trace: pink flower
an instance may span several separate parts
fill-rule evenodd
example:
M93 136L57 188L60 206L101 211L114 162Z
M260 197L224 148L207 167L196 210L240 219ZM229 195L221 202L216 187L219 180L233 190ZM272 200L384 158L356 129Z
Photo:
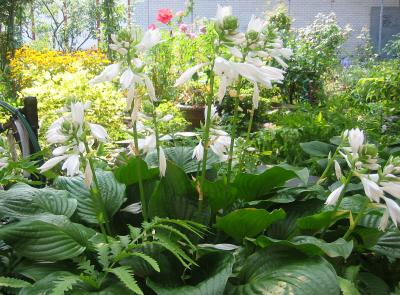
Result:
M179 25L179 30L184 33L186 33L189 27L187 24L183 23Z
M184 15L184 11L179 11L177 12L176 12L175 16L179 18L182 18Z
M200 29L200 33L203 34L204 34L208 31L207 30L206 26L202 26Z
M156 30L157 28L155 24L150 24L148 27L149 30Z
M165 9L161 9L158 11L157 18L158 21L164 24L168 24L173 17L173 14L171 10L167 8L163 8Z
M186 36L192 39L196 38L196 34L194 33L187 33Z

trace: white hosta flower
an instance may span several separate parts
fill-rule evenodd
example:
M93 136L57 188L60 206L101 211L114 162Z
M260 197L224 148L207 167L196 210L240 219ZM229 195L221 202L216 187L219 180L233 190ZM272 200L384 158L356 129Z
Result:
M72 155L68 155L68 157L64 163L62 167L62 170L66 170L67 172L67 176L69 176L71 177L79 173L80 161L80 156L76 154L70 154Z
M200 141L198 145L194 148L192 156L192 158L196 158L199 162L203 160L204 150L204 148L201 141Z
M84 104L80 102L76 102L78 103L71 103L71 113L72 121L78 125L81 127L84 121Z
M384 231L387 227L389 219L389 213L388 209L385 209L384 213L380 220L380 222L378 228L379 230Z
M66 153L70 148L69 146L62 146L55 148L52 153L55 156L60 156Z
M150 49L162 41L162 35L160 30L158 29L154 29L156 30L147 30L144 34L141 41L140 42L136 47L139 52L144 52Z
M211 106L211 120L213 121L218 118L218 115L217 108L213 103ZM207 108L205 108L204 111L204 117L206 121L208 117L208 115Z
M230 147L231 139L229 136L224 135L222 136L212 136L211 139L210 149L220 158L220 161L226 161L227 157L225 153L227 152L229 147Z
M176 81L174 85L174 87L177 87L182 85L190 80L194 74L198 71L203 67L207 65L209 63L202 63L186 70Z
M241 51L236 47L229 47L228 49L229 51L232 55L233 56L237 58L242 59L243 57L243 55Z
M109 82L113 80L119 73L120 68L120 64L116 63L118 64L112 64L106 67L101 74L89 81L89 84L92 85L104 82Z
M247 28L247 32L256 31L254 32L260 33L263 29L265 25L265 21L264 21L260 18L253 15L252 16L250 20Z
M281 82L284 78L282 70L276 68L264 66L260 68L252 64L244 63L234 63L234 69L241 75L247 79L253 82L257 82L263 85L268 88L272 88L272 81Z
M89 124L91 131L92 135L99 141L101 142L105 142L107 140L108 136L108 134L106 130L103 126L96 124L89 123L91 124Z
M40 173L43 173L51 169L61 162L61 161L65 160L68 156L69 155L64 155L60 156L57 156L52 158L47 161L41 166L39 168Z
M358 128L354 129L351 129L348 133L349 144L350 144L353 154L354 157L359 151L364 142L365 137L364 136L364 132L362 131Z
M383 191L384 191L395 197L400 199L400 184L396 183L388 182L382 182L381 184Z
M134 75L134 74L130 68L127 68L122 74L120 77L121 90L123 90L128 89L131 85L133 81Z
M128 90L126 101L127 107L126 105L126 110L129 111L132 109L132 104L134 100L135 96L135 88L133 84Z
M335 205L337 202L342 193L345 186L343 183L342 185L337 188L333 191L331 193L328 197L325 203L327 205Z
M341 168L337 160L334 160L335 175L336 175L337 180L340 180L342 176L342 173Z
M396 227L400 221L400 208L398 204L396 202L389 198L383 197L385 198L383 198L387 206L387 209L392 220Z
M253 109L258 109L259 105L259 101L260 93L259 88L257 83L254 83L254 87L252 99L253 107Z
M220 86L218 92L218 99L219 103L221 103L225 95L227 87L235 80L238 78L238 73L234 70L233 65L231 62L221 57L217 57L215 60L214 69L215 74L220 77Z
M160 176L163 177L165 176L167 165L166 157L164 151L162 147L160 147L159 152L159 164Z
M156 137L154 133L151 134L145 137L145 139L139 139L139 149L141 150L146 154L152 151L156 148Z
M225 18L231 16L232 14L232 7L230 6L221 6L218 4L217 8L216 19L218 23L218 24L222 25Z
M90 165L89 161L87 159L86 164L86 165L84 173L84 182L86 187L90 188L93 182L93 172Z
M376 183L364 176L361 176L360 178L366 195L369 199L379 203L380 198L382 198L384 197L384 193L382 189Z
M154 86L152 82L149 78L149 77L145 75L143 76L145 83L146 87L148 91L148 92L150 98L153 102L157 100L156 97L155 90Z
M138 203L134 203L122 209L121 210L121 211L130 213L134 214L138 214L142 212L141 204L139 201Z
M132 122L138 124L137 122L140 116L140 113L141 101L140 97L138 97L134 100L134 104L131 115Z
M199 244L198 246L202 248L213 248L218 250L229 251L235 250L239 248L239 246L231 244Z

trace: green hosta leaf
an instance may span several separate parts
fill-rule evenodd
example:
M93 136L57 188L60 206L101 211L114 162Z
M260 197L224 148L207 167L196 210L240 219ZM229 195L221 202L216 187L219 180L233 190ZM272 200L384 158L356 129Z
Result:
M231 205L235 201L237 194L237 188L227 185L223 179L220 179L214 182L205 180L203 189L205 197L206 197L211 208L215 212L220 209L224 209Z
M77 256L85 251L88 241L96 232L90 229L78 224L70 222L66 217L58 215L47 215L32 219L28 219L1 227L0 230L0 239L5 241L13 246L16 251L21 255L36 260L54 261L63 260Z
M173 147L169 148L165 148L164 151L167 159L172 162L179 167L186 173L193 173L197 172L198 167L198 163L196 159L192 157L193 153L193 148L189 147ZM156 151L150 153L146 156L145 160L149 166L158 166L158 159ZM212 169L213 165L220 162L219 158L215 154L211 152L207 160L207 169Z
M144 295L144 294L138 285L135 279L134 279L132 270L129 267L125 266L120 266L122 267L112 268L114 269L109 269L109 272L113 273L116 276L123 282L126 287L137 294L139 294Z
M339 257L348 258L352 252L353 246L353 241L347 241L341 238L331 243L329 243L311 236L297 236L293 238L289 241L285 240L277 240L270 238L266 236L260 236L255 239L249 239L259 246L265 248L274 245L279 245L294 248L310 256L321 256L325 254L330 257Z
M389 295L390 293L390 289L388 285L387 285L385 281L373 274L368 272L360 272L358 276L358 285L360 290L362 294L375 295Z
M312 156L326 158L331 151L333 150L333 145L318 141L310 141L312 142L300 143L300 145L303 150L303 151Z
M246 259L235 279L231 279L225 294L232 295L284 295L288 294L305 295L338 295L340 292L335 271L327 261L320 257L307 257L300 252L277 249L269 249L259 250Z
M156 185L148 203L148 212L151 217L167 217L175 219L192 220L199 214L198 205L198 195L188 177L184 171L173 163L169 161L168 162L166 174ZM204 214L206 219L207 215Z
M0 191L0 216L13 217L19 219L28 218L35 215L45 213L49 213L57 215L64 215L68 217L72 216L77 206L77 201L71 197L67 191L56 190L48 188L38 189L25 184L19 184L6 191Z
M4 277L0 276L0 287L17 288L23 288L31 285L30 283L23 280L8 277Z
M239 242L242 242L243 238L248 237L253 237L257 235L267 228L271 224L285 217L285 212L281 209L276 210L269 212L263 209L246 208L244 209L239 209L232 212L223 217L217 217L216 226L232 237Z
M339 285L343 295L361 295L356 286L350 281L340 277L338 277L338 279Z
M349 212L347 211L326 211L324 212L318 213L313 215L300 218L297 220L297 224L300 229L307 230L320 230L332 225L333 224L338 221L342 219L346 219L349 218Z
M70 192L71 196L78 201L77 209L77 213L81 219L89 223L94 224L98 223L96 216L102 212L101 207L104 206L107 212L109 219L118 211L125 200L125 185L117 182L112 172L99 170L96 170L96 175L99 183L102 202L94 202L92 198L89 190L85 185L82 177L58 177L55 182L56 187L64 189Z
M389 259L394 260L400 258L400 232L398 231L389 231L380 236L375 246L372 249L377 252L376 253L387 256Z
M139 179L137 172L137 166L140 162L142 180L145 180L157 177L159 174L158 168L149 168L146 162L135 157L134 157L129 160L127 164L118 168L115 172L115 176L118 181L127 185L130 185L138 183Z
M54 294L51 292L56 285L56 283L64 277L76 277L75 275L69 272L65 271L57 271L50 274L39 280L32 285L24 288L20 290L19 295L27 295L50 294Z
M265 171L261 174L250 174L242 173L237 175L232 185L238 189L238 197L247 201L252 201L260 198L272 191L272 190L285 184L286 181L296 177L296 174L292 171L283 168L278 166L275 166Z
M206 255L201 258L201 261L198 261L200 267L192 272L192 277L196 282L196 270L200 273L201 281L192 285L178 286L170 286L159 283L152 280L147 280L147 285L159 295L217 295L224 294L224 290L228 279L232 273L232 271L234 260L233 256L225 253L218 252Z

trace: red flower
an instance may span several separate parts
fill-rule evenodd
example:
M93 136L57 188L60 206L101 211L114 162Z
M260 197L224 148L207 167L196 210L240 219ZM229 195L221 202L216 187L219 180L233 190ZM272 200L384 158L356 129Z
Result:
M157 28L155 24L150 24L148 27L149 30L156 30Z
M164 8L159 10L157 16L157 20L164 24L168 24L173 17L173 14L171 10L167 8Z

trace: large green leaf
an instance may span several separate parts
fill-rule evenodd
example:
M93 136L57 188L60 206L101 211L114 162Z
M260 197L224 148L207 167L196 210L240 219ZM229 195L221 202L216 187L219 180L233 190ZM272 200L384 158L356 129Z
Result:
M198 163L196 159L192 157L194 148L189 147L173 147L169 148L165 148L164 150L166 158L182 169L186 173L193 173L197 172L198 167ZM156 151L150 153L146 156L145 160L149 166L158 166L158 159ZM219 158L214 153L210 152L207 161L207 165L206 169L212 169L213 165L220 162Z
M278 220L283 219L286 215L282 208L280 209L269 212L263 209L247 208L239 209L232 212L223 217L217 217L216 226L232 237L239 242L242 242L243 238L248 237L253 237L257 235L267 228L270 225Z
M227 185L223 179L220 179L214 182L205 180L203 190L205 196L211 209L216 212L220 209L224 209L231 205L235 201L237 194L237 190L234 186Z
M28 218L35 215L45 213L51 213L55 215L64 215L68 217L72 216L77 206L77 201L71 197L69 193L66 191L55 190L50 188L38 189L25 184L19 184L6 191L0 191L0 216L7 217L11 217L19 219Z
M165 177L156 183L148 204L148 212L151 217L167 217L175 219L185 219L190 220L202 213L199 212L198 207L198 195L187 175L182 169L169 161L168 163Z
M176 286L170 286L150 280L147 280L148 286L159 295L218 295L223 294L227 281L231 274L234 261L233 255L225 253L216 252L214 253L208 254L202 257L203 264L201 260L197 263L201 266L193 271L192 276L201 278L200 282L194 285Z
M307 230L313 230L315 231L323 229L329 226L342 219L346 219L349 218L349 211L327 211L323 212L308 216L300 218L297 220L297 224L300 229Z
M43 215L35 218L28 219L0 227L0 240L4 240L9 244L22 256L36 260L54 261L63 260L77 256L84 252L87 246L88 241L96 232L82 225L70 222L65 216L57 215Z
M139 182L139 177L137 171L138 171L136 166L140 164L140 168L142 180L146 180L157 177L159 174L159 168L149 168L145 161L135 157L128 160L126 165L122 166L115 170L115 176L118 181L127 185L135 184Z
M303 295L340 295L340 290L337 281L337 277L334 269L327 261L318 256L308 257L300 252L273 248L260 250L249 256L244 262L243 266L239 268L239 272L234 279L231 279L225 294L232 295L286 295L290 294Z
M317 157L323 157L323 158L327 157L329 153L333 150L333 145L318 141L310 141L312 142L300 143L300 145L303 150L303 151L312 156Z
M55 181L55 186L59 188L67 190L73 198L74 198L78 201L77 208L77 213L80 218L85 221L92 224L97 224L97 217L102 211L103 206L108 214L108 218L110 218L118 211L125 200L125 185L118 182L115 178L112 172L99 170L96 170L96 174L100 188L101 201L94 201L89 190L85 185L82 177L79 176L75 177L66 177L60 176Z
M387 256L390 259L394 261L396 259L400 258L400 232L398 231L389 231L380 236L375 246L372 248L376 253Z
M237 175L232 185L238 189L238 197L247 201L252 201L262 197L272 191L272 190L285 184L286 181L296 177L296 175L293 171L285 169L281 167L275 166L265 171L261 174L250 174L242 173Z
M252 241L258 246L264 248L275 245L279 245L294 248L310 256L321 256L325 254L330 257L339 257L348 258L352 252L353 246L353 241L347 241L341 238L333 242L329 243L311 236L297 236L288 241L289 240L278 240L270 238L266 236L260 236L255 239L249 239Z

